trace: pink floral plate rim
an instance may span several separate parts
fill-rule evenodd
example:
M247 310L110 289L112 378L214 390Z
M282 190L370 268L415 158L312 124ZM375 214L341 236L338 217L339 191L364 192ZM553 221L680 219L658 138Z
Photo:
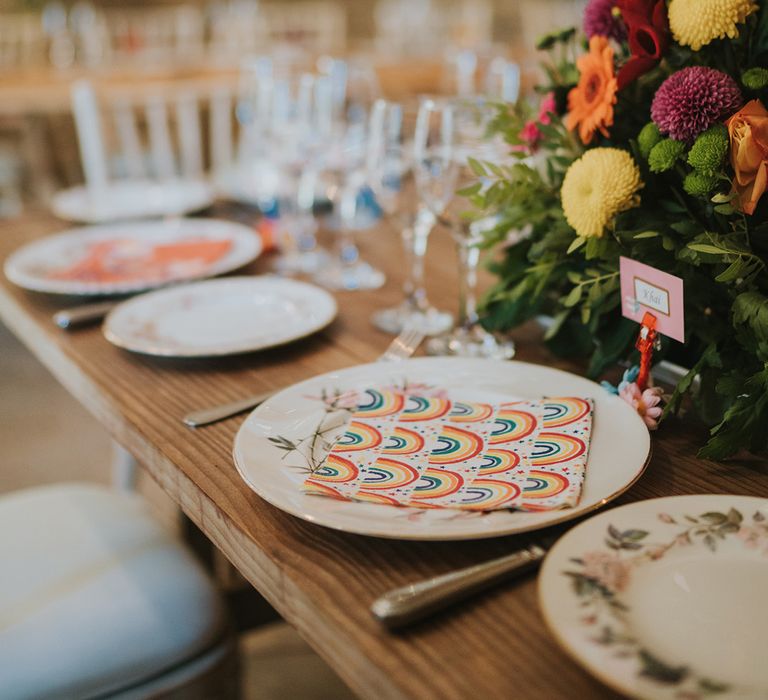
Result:
M631 609L625 598L640 568L675 557L682 561L707 557L733 563L735 557L757 561L768 568L768 499L751 496L718 494L700 494L649 499L611 509L591 517L568 532L552 547L542 566L538 581L539 605L548 628L558 643L568 654L609 687L632 697L679 700L768 698L768 685L742 684L717 677L717 669L708 667L706 673L694 664L669 659L655 651L632 626Z

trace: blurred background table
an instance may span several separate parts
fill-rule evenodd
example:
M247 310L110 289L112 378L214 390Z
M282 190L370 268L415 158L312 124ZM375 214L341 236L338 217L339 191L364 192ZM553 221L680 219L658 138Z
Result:
M451 91L450 63L459 51L471 49L481 57L502 55L520 62L525 88L534 83L538 58L533 48L536 38L556 25L577 24L585 0L523 0L513 3L491 0L292 0L280 2L234 0L171 2L164 0L109 1L65 3L54 0L41 4L17 0L0 0L0 217L17 215L26 205L45 206L56 189L77 183L83 176L78 168L70 106L70 85L75 79L88 78L103 94L146 94L148 89L201 91L226 86L236 89L240 67L250 56L300 52L310 57L335 56L364 61L374 67L384 97L402 100L426 93Z

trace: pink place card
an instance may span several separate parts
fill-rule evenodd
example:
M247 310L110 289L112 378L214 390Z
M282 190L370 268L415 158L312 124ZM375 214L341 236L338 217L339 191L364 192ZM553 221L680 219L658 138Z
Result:
M639 323L647 311L657 318L656 328L657 331L680 342L684 342L684 308L683 283L682 279L626 257L620 257L620 273L623 316Z

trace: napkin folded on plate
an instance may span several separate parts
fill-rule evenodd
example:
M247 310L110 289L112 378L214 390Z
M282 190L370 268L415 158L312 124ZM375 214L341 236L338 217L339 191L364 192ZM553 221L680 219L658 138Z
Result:
M127 282L138 279L162 280L180 276L198 274L228 254L233 245L231 240L209 239L195 236L163 243L118 238L99 241L91 244L84 255L75 262L63 268L56 268L46 271L47 276L52 279L88 282Z
M529 511L550 510L576 506L580 497L588 456L594 407L593 399L562 397L499 403L483 403L455 400L439 396L426 396L388 389L369 388L363 391L340 436L334 442L328 454L303 485L304 492L349 500L423 508L451 508L486 511L511 508Z

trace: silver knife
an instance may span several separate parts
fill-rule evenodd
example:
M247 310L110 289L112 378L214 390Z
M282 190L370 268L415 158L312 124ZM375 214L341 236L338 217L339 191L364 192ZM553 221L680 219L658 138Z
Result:
M58 327L68 330L85 325L95 323L100 321L114 308L121 302L118 301L104 301L65 309L55 313L52 318L54 322Z
M452 604L464 599L514 575L519 575L536 568L543 559L556 537L551 536L504 556L392 590L373 601L370 609L374 617L385 626L392 629L413 623Z

